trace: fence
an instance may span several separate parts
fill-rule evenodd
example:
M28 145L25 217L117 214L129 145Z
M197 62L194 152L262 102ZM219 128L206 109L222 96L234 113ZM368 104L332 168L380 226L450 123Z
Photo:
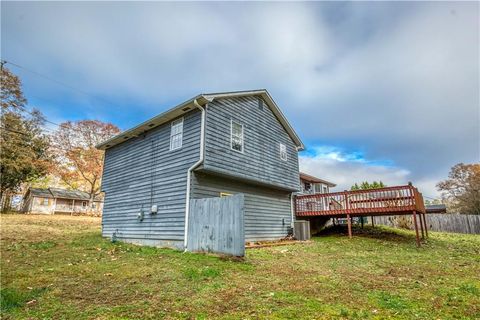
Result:
M187 250L192 251L212 252L232 255L237 256L244 256L245 250L244 219L244 194L237 194L232 196L200 199L194 199L190 201L190 209L188 227L188 237Z
M480 234L480 215L450 214L426 214L426 218L428 229L432 231L459 233L474 234ZM377 216L373 218L375 223L395 227L402 227L413 228L412 218L408 216L396 217L398 216Z

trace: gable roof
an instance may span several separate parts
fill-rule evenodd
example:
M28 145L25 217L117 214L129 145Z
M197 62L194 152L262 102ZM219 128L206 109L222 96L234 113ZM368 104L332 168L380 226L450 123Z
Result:
M322 183L327 185L330 187L334 187L337 185L333 183L316 177L300 172L300 179L303 180L313 183Z
M96 146L98 149L105 150L146 132L180 116L196 108L193 102L196 100L198 104L203 105L216 99L250 96L259 96L263 98L279 121L285 129L300 151L304 149L304 145L282 112L268 92L268 91L264 89L256 90L230 92L216 93L200 94L142 123L115 136L103 142Z
M66 199L85 200L90 200L90 195L86 192L81 191L77 190L70 190L58 188L48 188L44 189L40 188L30 188L29 191L31 195L36 197L51 198L62 198ZM100 201L101 199L99 196L95 197L95 201Z

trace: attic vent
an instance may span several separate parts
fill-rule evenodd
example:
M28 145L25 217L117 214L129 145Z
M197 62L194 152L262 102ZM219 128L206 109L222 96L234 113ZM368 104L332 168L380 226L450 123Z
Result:
M182 109L182 111L186 111L190 110L190 107L186 107Z
M263 108L264 102L262 98L258 98L258 106L259 110L262 110L263 112Z
M152 123L151 123L147 126L152 127L156 124Z

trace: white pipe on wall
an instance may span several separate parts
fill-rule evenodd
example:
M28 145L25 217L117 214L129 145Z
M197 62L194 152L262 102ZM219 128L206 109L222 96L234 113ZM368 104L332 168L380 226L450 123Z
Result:
M200 144L200 153L199 160L190 167L187 172L187 179L186 200L185 215L184 248L186 252L188 240L188 228L190 205L190 199L191 179L191 175L193 170L203 163L204 159L204 147L205 125L205 109L198 103L196 99L192 102L201 112L201 121Z

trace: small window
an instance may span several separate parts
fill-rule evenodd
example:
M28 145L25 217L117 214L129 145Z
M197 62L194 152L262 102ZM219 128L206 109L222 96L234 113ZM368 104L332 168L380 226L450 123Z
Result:
M94 201L91 206L92 206L92 209L96 209L96 204Z
M243 132L243 125L237 122L232 120L231 123L231 149L241 152L243 152L243 139L244 141Z
M287 161L287 152L286 145L281 143L280 144L280 156L281 160L286 161Z
M171 126L170 145L170 150L174 150L178 149L182 147L183 133L183 118L182 118L172 122Z
M87 205L87 202L85 201L82 202L82 206L84 209Z
M304 190L307 191L311 191L312 187L311 183L307 182L305 182L304 185Z
M220 192L220 197L225 197L232 196L232 194L230 193L224 192Z
M327 186L323 186L323 193L328 193L328 187Z
M42 201L42 205L47 206L49 205L49 199L47 198L43 198Z
M262 98L258 98L258 106L259 110L263 111L264 105L264 103Z

